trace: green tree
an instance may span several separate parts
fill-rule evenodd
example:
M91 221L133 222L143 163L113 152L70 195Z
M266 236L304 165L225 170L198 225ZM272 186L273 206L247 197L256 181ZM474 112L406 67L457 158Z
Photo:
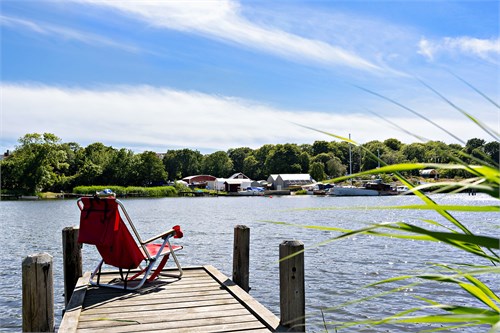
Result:
M202 170L202 166L203 156L199 151L188 149L183 149L179 150L169 150L163 159L163 163L167 172L169 176L169 179L174 180L181 179L188 176L200 174Z
M496 163L498 166L499 162L499 151L500 143L497 141L493 141L484 145L484 152L488 155L490 159Z
M402 149L403 144L398 139L392 138L388 138L390 139L387 139L383 142L386 147L394 151L398 151Z
M102 178L104 179L107 185L111 185L128 186L136 183L139 176L138 173L137 166L139 163L139 158L130 150L123 148L123 149L110 151L110 160L103 172Z
M218 151L211 154L205 156L203 163L203 169L204 173L218 177L228 177L231 173L233 169L233 164L226 152L222 151Z
M375 157L376 156L382 156L385 152L389 150L385 145L385 144L377 140L362 144L371 154L365 151L362 152L361 161L361 166L362 170L369 170L374 169L378 167L379 163Z
M304 152L308 153L311 157L313 155L313 151L312 146L311 144L301 144L298 146L301 151Z
M465 146L464 149L465 152L473 157L478 158L484 160L485 154L484 150L486 142L485 140L477 138L472 138L467 141ZM470 158L469 163L473 164L474 163L472 159L471 160Z
M268 175L272 172L271 171L267 169L266 162L267 159L273 149L274 149L275 145L271 144L266 144L261 147L257 149L254 151L253 155L256 159L258 162L258 167L259 173L258 177L254 177L257 179L267 179Z
M338 157L343 165L349 166L349 144L346 142L331 142L330 144L331 150L334 156ZM351 147L351 152L353 164L353 172L356 172L360 170L359 163L358 164L359 158L358 156L354 156L355 151L357 151L356 147L352 146ZM356 162L356 167L354 167L354 166Z
M346 175L347 171L347 167L343 164L339 158L335 156L334 155L331 159L326 162L326 172L329 177L333 178L340 177Z
M451 160L451 156L449 147L445 143L438 141L430 141L425 144L425 148L424 161L421 162L432 163L449 163Z
M303 161L304 156L300 157L302 153L296 144L278 144L271 150L267 158L265 163L266 169L273 173L279 174L280 173L297 173L302 172L304 160Z
M150 151L146 151L138 155L137 174L137 185L146 186L158 185L158 183L164 182L167 178L167 173L162 162L155 152Z
M413 143L406 145L402 148L402 152L405 157L407 161L414 163L420 163L424 161L425 157L425 151L426 149L425 144L421 143Z
M51 189L56 191L64 182L65 172L68 167L66 160L67 156L65 151L61 146L59 138L53 134L49 133L40 134L36 133L26 135L18 140L20 144L14 151L12 155L6 163L2 163L2 183L6 189L16 191L25 194L34 194L38 192ZM3 180L7 176L7 180Z
M250 155L244 159L243 164L242 172L246 175L252 179L262 179L261 175L261 171L259 165L259 163L256 158L252 155Z
M319 155L317 154L329 153L331 150L330 143L326 141L315 141L312 146L312 151L311 155L314 156Z
M233 168L232 173L241 172L242 172L245 158L246 158L253 153L252 149L248 147L243 147L239 148L235 148L229 149L227 153L233 164Z
M401 151L390 150L386 150L380 157L386 164L391 165L403 163L407 160L406 159L404 155Z
M321 181L325 179L326 179L326 174L324 168L324 164L320 162L313 162L309 171L311 177L317 181Z
M310 165L310 158L309 154L305 152L301 152L299 157L300 163L300 168L301 166L300 172L305 173L306 173L309 171Z
M326 165L327 162L335 156L331 153L322 153L312 157L311 162L312 163L319 162L323 164L324 165Z
M105 171L110 163L114 150L112 147L105 146L104 144L97 142L89 145L84 149L79 151L77 155L79 166L79 170L77 178L77 183L80 185L105 185L109 184L109 179L106 178Z

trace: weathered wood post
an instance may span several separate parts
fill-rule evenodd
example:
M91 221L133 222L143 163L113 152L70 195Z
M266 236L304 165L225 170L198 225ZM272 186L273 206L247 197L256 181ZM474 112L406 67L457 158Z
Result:
M23 260L22 265L22 328L23 332L54 332L54 301L53 278L53 257L46 253L40 253L28 256Z
M235 283L247 292L250 290L249 283L249 263L250 241L250 228L244 225L236 225L234 229L234 236L233 259L233 282Z
M290 241L285 241L280 244L279 250L280 262L279 266L280 270L280 324L293 332L305 332L305 291L304 268L304 245L301 241L295 240ZM293 256L290 255L301 252Z
M73 292L75 286L78 280L82 275L82 259L81 246L78 242L79 227L67 227L62 230L63 256L64 280L64 287L65 305L68 304Z

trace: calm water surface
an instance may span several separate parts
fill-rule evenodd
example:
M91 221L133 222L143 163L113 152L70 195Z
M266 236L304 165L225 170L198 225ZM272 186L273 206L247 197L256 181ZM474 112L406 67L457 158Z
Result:
M345 228L359 228L369 222L400 221L418 222L421 217L444 221L435 212L388 210L370 210L365 207L402 205L421 203L415 196L349 198L341 197L285 196L278 197L122 199L143 238L148 238L178 223L183 227L185 237L177 242L186 247L179 255L182 266L211 264L231 278L233 230L236 224L245 224L251 228L251 273L250 277L251 295L279 316L279 283L278 268L279 244L285 240L297 239L303 241L307 249L305 256L307 323L308 332L324 331L322 309L325 321L365 319L389 315L417 305L423 305L414 296L422 296L446 303L464 304L465 296L453 287L435 289L432 283L407 288L394 294L359 304L345 305L350 300L392 289L396 285L362 289L364 285L386 278L430 269L425 262L465 262L483 264L488 263L439 243L433 244L365 236L358 236L317 246L317 244L335 237L338 233L272 224L264 221L281 221L304 225L318 225ZM79 211L74 200L58 201L0 201L0 246L2 257L0 292L0 331L21 331L22 314L21 307L21 263L24 257L33 253L46 252L54 256L54 276L56 324L59 324L64 304L63 292L61 231L65 227L79 224ZM500 229L498 214L488 213L453 213L474 232L498 236ZM482 195L435 195L434 199L443 204L498 205L498 200ZM98 256L93 248L87 245L83 247L84 271L93 269ZM411 332L416 328L392 325L376 329L380 332L394 331ZM500 279L496 276L487 276L482 279L499 293ZM335 208L331 209L300 210L303 208ZM480 332L486 330L475 328L466 332ZM329 326L329 331L334 332L334 326ZM372 327L365 332L374 332ZM351 331L360 331L359 327Z

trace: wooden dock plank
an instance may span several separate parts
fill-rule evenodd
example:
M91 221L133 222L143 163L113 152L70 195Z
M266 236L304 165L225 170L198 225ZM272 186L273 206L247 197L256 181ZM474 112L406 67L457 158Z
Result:
M188 311L181 309L172 309L144 312L143 318L150 316L168 318L179 318L192 319L197 316L200 317L204 316L209 318L220 316L220 312L226 315L238 315L247 313L245 308L239 304L229 304L227 305L219 305L208 307L203 307L193 308ZM81 324L85 321L93 322L104 317L118 319L125 319L136 318L138 314L131 312L124 312L122 313L116 313L106 314L104 313L88 314L80 320Z
M232 331L273 332L279 325L279 319L221 273L211 266L185 269L183 279L162 278L146 285L138 291L126 291L107 288L87 287L83 296L74 299L81 302L80 310L64 316L59 332L112 332L116 333L173 330L177 332L228 332ZM108 281L117 277L117 273L110 273L103 276L101 281ZM72 304L77 309L78 305Z

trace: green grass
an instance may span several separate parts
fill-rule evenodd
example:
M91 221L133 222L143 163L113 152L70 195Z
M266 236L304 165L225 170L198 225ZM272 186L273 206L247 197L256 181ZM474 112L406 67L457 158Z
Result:
M92 195L96 193L105 189L109 189L115 193L119 197L131 196L146 197L173 197L177 196L177 191L175 187L171 186L147 187L139 187L131 186L127 187L119 186L108 185L104 186L105 185L96 185L92 186L78 186L73 189L73 193L77 194L88 195Z
M434 274L407 274L371 283L366 288L407 281L406 287L419 285L425 282L433 282L437 292L445 284L453 287L464 299L463 304L444 304L437 301L416 296L422 303L420 307L410 308L388 317L346 322L338 320L324 323L325 327L337 331L346 328L401 323L412 326L417 332L420 324L435 324L434 328L421 331L426 332L443 331L478 326L479 330L485 325L489 327L489 332L500 332L500 299L497 293L499 285L491 286L480 278L485 274L500 276L500 257L498 253L500 242L499 235L476 235L467 227L466 222L459 220L452 214L457 211L470 213L485 212L498 215L500 205L480 206L459 205L453 206L440 205L431 198L429 193L453 193L473 190L479 193L484 193L496 199L500 198L500 174L499 165L490 160L477 158L460 151L450 151L449 156L455 163L449 164L410 163L389 165L353 140L342 136L299 125L360 147L375 160L380 161L381 168L330 180L337 183L351 178L377 174L389 174L402 184L406 186L422 201L422 205L414 205L386 207L373 207L369 209L396 209L414 213L420 210L433 210L445 219L445 223L422 218L419 226L399 220L373 224L354 230L311 225L298 225L285 222L268 222L288 226L319 230L340 232L339 236L334 237L315 245L324 246L336 241L363 234L407 240L428 242L430 248L434 242L441 242L461 251L473 254L478 260L468 262L429 264L422 257L422 267L432 266ZM437 182L425 185L415 186L403 175L408 171L421 170L431 168L443 171L454 169L463 169L470 175L466 179L455 181ZM450 101L426 84L422 82L430 90L436 94L454 109L469 119L473 125L479 126L483 131L499 142L499 134ZM371 295L329 308L320 310L324 319L324 313L339 309L348 305L357 304L362 308L363 302L377 298L382 298L401 290L400 285L387 292ZM429 119L424 117L400 103L367 89L360 88L368 93L377 96L422 118L460 141L457 135L449 132ZM418 138L409 127L400 127L401 130ZM500 109L500 106L467 83L472 88ZM435 310L433 314L428 314L429 309ZM484 262L480 266L477 262Z

